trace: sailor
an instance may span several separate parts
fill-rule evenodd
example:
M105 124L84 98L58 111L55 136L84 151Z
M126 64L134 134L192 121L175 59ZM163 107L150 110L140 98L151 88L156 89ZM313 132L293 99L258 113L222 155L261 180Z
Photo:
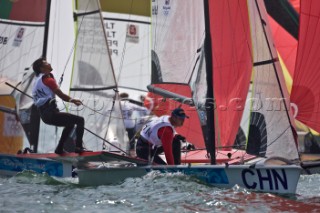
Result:
M128 134L129 139L130 143L130 150L134 149L135 142L135 138L134 137L136 132L137 126L141 121L141 119L149 114L148 110L145 107L139 106L136 104L131 103L129 99L129 95L126 93L122 93L119 95L121 99L121 105L122 113L124 120L125 127ZM134 117L134 112L137 116Z
M177 108L172 111L171 116L165 115L160 117L156 117L152 119L146 124L143 127L141 131L137 142L136 151L137 156L141 158L157 164L170 165L176 165L180 164L181 159L181 141L185 141L185 137L175 133L175 127L179 127L183 125L185 118L189 118L185 113L182 108ZM158 155L164 152L167 163Z
M84 131L84 119L83 117L64 112L60 112L57 106L55 98L56 94L64 101L73 103L78 106L83 104L80 99L74 99L62 92L57 84L51 71L53 70L50 64L46 60L45 58L40 58L33 62L33 69L36 75L35 83L33 87L32 94L35 106L37 107L40 113L40 116L43 122L50 125L60 126L64 127L61 137L55 151L56 154L62 154L66 153L63 148L64 143L76 124L76 144L75 153L81 153L87 150L83 147L83 143L82 139Z

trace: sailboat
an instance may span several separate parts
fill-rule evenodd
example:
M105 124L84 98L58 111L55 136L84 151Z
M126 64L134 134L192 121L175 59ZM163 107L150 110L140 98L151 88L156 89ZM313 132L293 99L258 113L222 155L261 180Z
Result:
M253 190L278 193L294 193L300 176L301 167L296 165L288 165L288 162L298 160L298 154L292 129L290 111L270 108L270 98L277 98L276 106L288 107L284 100L289 95L283 90L284 82L274 48L270 39L270 33L263 1L183 1L153 0L152 5L152 83L149 87L150 92L162 96L162 102L173 108L181 105L193 120L189 125L189 133L194 136L185 135L198 148L206 148L212 164L216 164L216 150L218 142L225 148L232 147L240 127L240 119L247 119L248 128L243 131L248 132L247 147L249 153L264 158L251 164L235 165L229 163L214 165L189 164L176 166L140 165L113 168L108 165L97 168L83 169L78 169L79 184L88 185L96 185L113 183L123 180L127 177L134 177L141 176L151 171L170 172L178 172L195 177L213 186L230 187L237 185ZM253 102L249 102L251 112L248 117L242 114L250 88ZM280 164L275 164L273 160L282 160Z
M246 120L247 126L241 124L241 127L244 131L244 135L249 135L248 142L248 148L252 147L250 152L256 155L265 156L269 156L266 153L266 147L269 150L275 149L272 155L281 155L281 153L276 154L277 148L272 148L275 143L273 137L274 137L285 142L276 142L284 145L288 141L294 141L292 133L284 134L278 138L274 136L283 131L285 132L285 129L279 130L279 133L275 133L278 131L270 130L278 125L272 125L268 123L275 123L274 117L277 117L280 121L284 123L283 127L287 128L290 123L284 112L278 112L274 110L271 112L271 108L264 111L260 109L255 109L256 106L251 106L251 111L255 111L249 115L242 115L241 107L246 106L243 100L249 100L245 97L248 96L253 100L257 100L256 104L260 104L257 101L261 101L260 105L272 107L271 101L265 100L269 97L272 98L281 97L280 91L275 91L277 87L271 86L273 84L274 86L276 81L275 76L270 76L268 85L272 88L264 88L259 85L266 85L266 82L260 83L265 76L258 75L251 77L251 71L242 75L242 70L252 68L250 61L246 64L236 63L232 63L233 60L245 61L237 58L241 58L237 54L238 49L232 47L237 46L242 47L244 52L245 48L236 42L244 41L253 40L256 48L251 56L251 49L247 55L248 58L255 56L266 57L268 49L266 44L259 40L266 36L261 34L262 30L259 26L259 23L253 26L255 30L251 36L241 37L242 34L236 36L240 38L237 40L230 35L230 39L223 37L229 34L236 33L227 27L234 23L234 19L229 22L220 26L217 20L218 24L214 25L217 29L212 31L218 35L213 37L218 45L211 48L218 53L213 58L213 64L217 66L216 70L223 69L220 71L214 72L216 75L213 82L214 86L215 97L217 104L217 110L218 123L219 123L216 136L220 144L219 145L229 149L234 143L235 137L240 131L238 131L240 121ZM163 67L163 64L166 65L166 60L170 60L170 56L174 53L170 53L171 49L167 48L161 49L164 45L159 45L160 41L157 41L159 55L156 56L159 58L163 55L163 61L159 65L155 65L155 67L159 67L166 72L172 67ZM182 80L186 79L186 83L190 78L186 75L192 72L193 66L190 66L189 71L188 67L183 67L177 78L181 79L181 76L187 76L182 78ZM297 152L291 144L292 149L286 158L294 160L298 158ZM261 73L259 65L255 65L253 75L256 73ZM192 86L196 87L196 93L202 83L195 82ZM258 146L251 146L252 142L257 143L261 143L261 148ZM255 15L251 22L261 19ZM250 88L248 82L252 79L253 84ZM181 30L181 34L179 38L183 36L184 30ZM190 39L185 41L180 41L186 43L191 42ZM225 34L223 36L215 32L221 32ZM163 35L168 37L172 37L175 35ZM270 94L266 94L265 90L269 90ZM250 132L257 133L254 137ZM253 97L249 96L249 92L254 95ZM250 123L250 130L248 130L248 123ZM197 146L197 142L190 141ZM196 98L195 100L199 100L199 94ZM160 59L154 60L155 64ZM259 60L264 61L264 58L255 60ZM175 64L170 61L169 65ZM176 73L178 68L174 67ZM160 89L153 89L154 92ZM203 90L198 93L203 94ZM182 52L187 52L187 50L183 50ZM188 70L186 74L182 73ZM266 121L269 126L271 127L266 126ZM219 16L223 17L224 13ZM185 110L190 111L187 107ZM163 19L168 23L167 19ZM172 56L173 60L177 60ZM265 99L262 95L266 95ZM269 118L269 121L264 120ZM194 56L195 60L198 58ZM189 59L185 61L192 61ZM205 156L206 152L202 155ZM252 45L250 42L248 45ZM259 53L257 50L259 47ZM203 117L201 114L199 117Z
M8 150L2 150L0 157L0 170L3 175L13 175L24 170L30 170L41 173L45 172L49 175L61 177L71 177L74 166L79 167L88 162L105 161L112 159L125 159L124 155L108 153L108 157L103 151L112 147L121 153L127 153L128 147L124 142L126 136L117 95L117 87L109 53L104 27L99 7L99 1L77 1L76 21L77 25L77 37L74 45L76 49L73 70L71 77L70 96L83 99L83 108L72 108L65 105L65 109L72 113L80 114L86 117L86 133L84 137L85 147L97 152L84 153L80 155L73 153L61 156L42 150L38 153L38 148L54 142L53 137L42 138L40 133L50 134L39 129L40 121L39 115L32 105L29 88L32 84L33 72L30 68L34 59L41 56L46 57L49 27L49 19L52 5L58 6L49 1L32 0L21 2L1 1L1 20L0 24L1 34L1 70L2 78L1 87L5 88L0 91L8 96L1 107L5 118L4 127L7 141L3 140L1 144L12 149ZM22 128L16 118L19 118L30 142L28 145L22 143ZM39 13L28 12L24 13L20 11L31 6L37 9ZM23 150L23 147L31 145L31 147ZM71 9L67 14L72 17ZM64 71L59 78L63 79ZM11 146L14 142L17 146ZM136 162L144 162L137 159Z

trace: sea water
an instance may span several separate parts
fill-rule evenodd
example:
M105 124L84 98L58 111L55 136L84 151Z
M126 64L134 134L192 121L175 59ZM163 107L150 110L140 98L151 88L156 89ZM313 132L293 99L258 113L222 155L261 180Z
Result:
M0 177L0 212L109 212L128 212L132 213L139 212L230 212L320 212L320 175L302 175L297 188L297 193L294 195L280 195L265 193L250 192L243 188L235 186L231 189L213 187L202 183L197 180L182 174L168 174L150 173L141 178L128 178L122 184L93 187L82 187L78 185L76 178L67 178L59 179L50 177L44 174L38 174L31 172L24 172L12 177Z

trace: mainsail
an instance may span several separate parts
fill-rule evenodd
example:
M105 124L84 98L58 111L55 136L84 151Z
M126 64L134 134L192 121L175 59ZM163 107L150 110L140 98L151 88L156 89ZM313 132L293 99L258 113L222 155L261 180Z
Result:
M253 92L253 103L249 131L249 137L248 146L251 143L260 143L260 148L253 151L262 156L270 157L275 156L281 156L291 160L298 159L298 155L293 132L293 127L291 123L291 113L289 105L289 96L285 87L284 80L280 64L274 46L268 21L266 12L263 1L248 1L248 5L250 13L252 39L253 45L253 52L252 56L253 64L253 81L254 85Z
M127 151L128 147L125 143L124 125L121 114L119 102L117 99L117 86L108 47L106 34L102 17L99 1L95 0L78 0L76 6L77 31L73 74L71 79L70 94L71 97L76 97L82 100L84 104L83 107L77 108L71 105L68 112L83 116L86 120L85 124L86 130L83 140L85 147L92 150L104 150L108 144L104 141L113 142L123 151Z
M129 89L130 98L134 98L130 96L138 91L146 92L147 90L146 86L151 83L150 75L151 71L150 66L151 68L150 35L151 35L150 10L151 0L131 0L122 1L112 0L110 1L101 1L101 6L104 23L106 29L109 48L114 68L115 75L120 92L124 89Z
M28 71L35 58L39 58L45 51L44 42L47 1L37 0L18 1L16 2L6 0L1 2L0 16L1 20L0 25L0 30L1 34L0 39L1 50L0 55L0 67L1 85L6 81L11 83L15 86L19 86L24 76L29 74ZM33 101L27 98L29 103ZM21 92L16 94L20 96ZM29 79L24 78L27 82Z

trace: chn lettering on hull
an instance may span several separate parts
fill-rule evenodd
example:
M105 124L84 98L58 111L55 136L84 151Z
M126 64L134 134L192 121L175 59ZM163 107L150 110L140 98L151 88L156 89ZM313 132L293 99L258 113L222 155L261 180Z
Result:
M262 190L269 189L270 191L282 189L288 190L288 186L287 175L284 169L258 169L254 170L248 169L244 169L241 174L242 180L244 184L245 187L249 189L260 190Z

